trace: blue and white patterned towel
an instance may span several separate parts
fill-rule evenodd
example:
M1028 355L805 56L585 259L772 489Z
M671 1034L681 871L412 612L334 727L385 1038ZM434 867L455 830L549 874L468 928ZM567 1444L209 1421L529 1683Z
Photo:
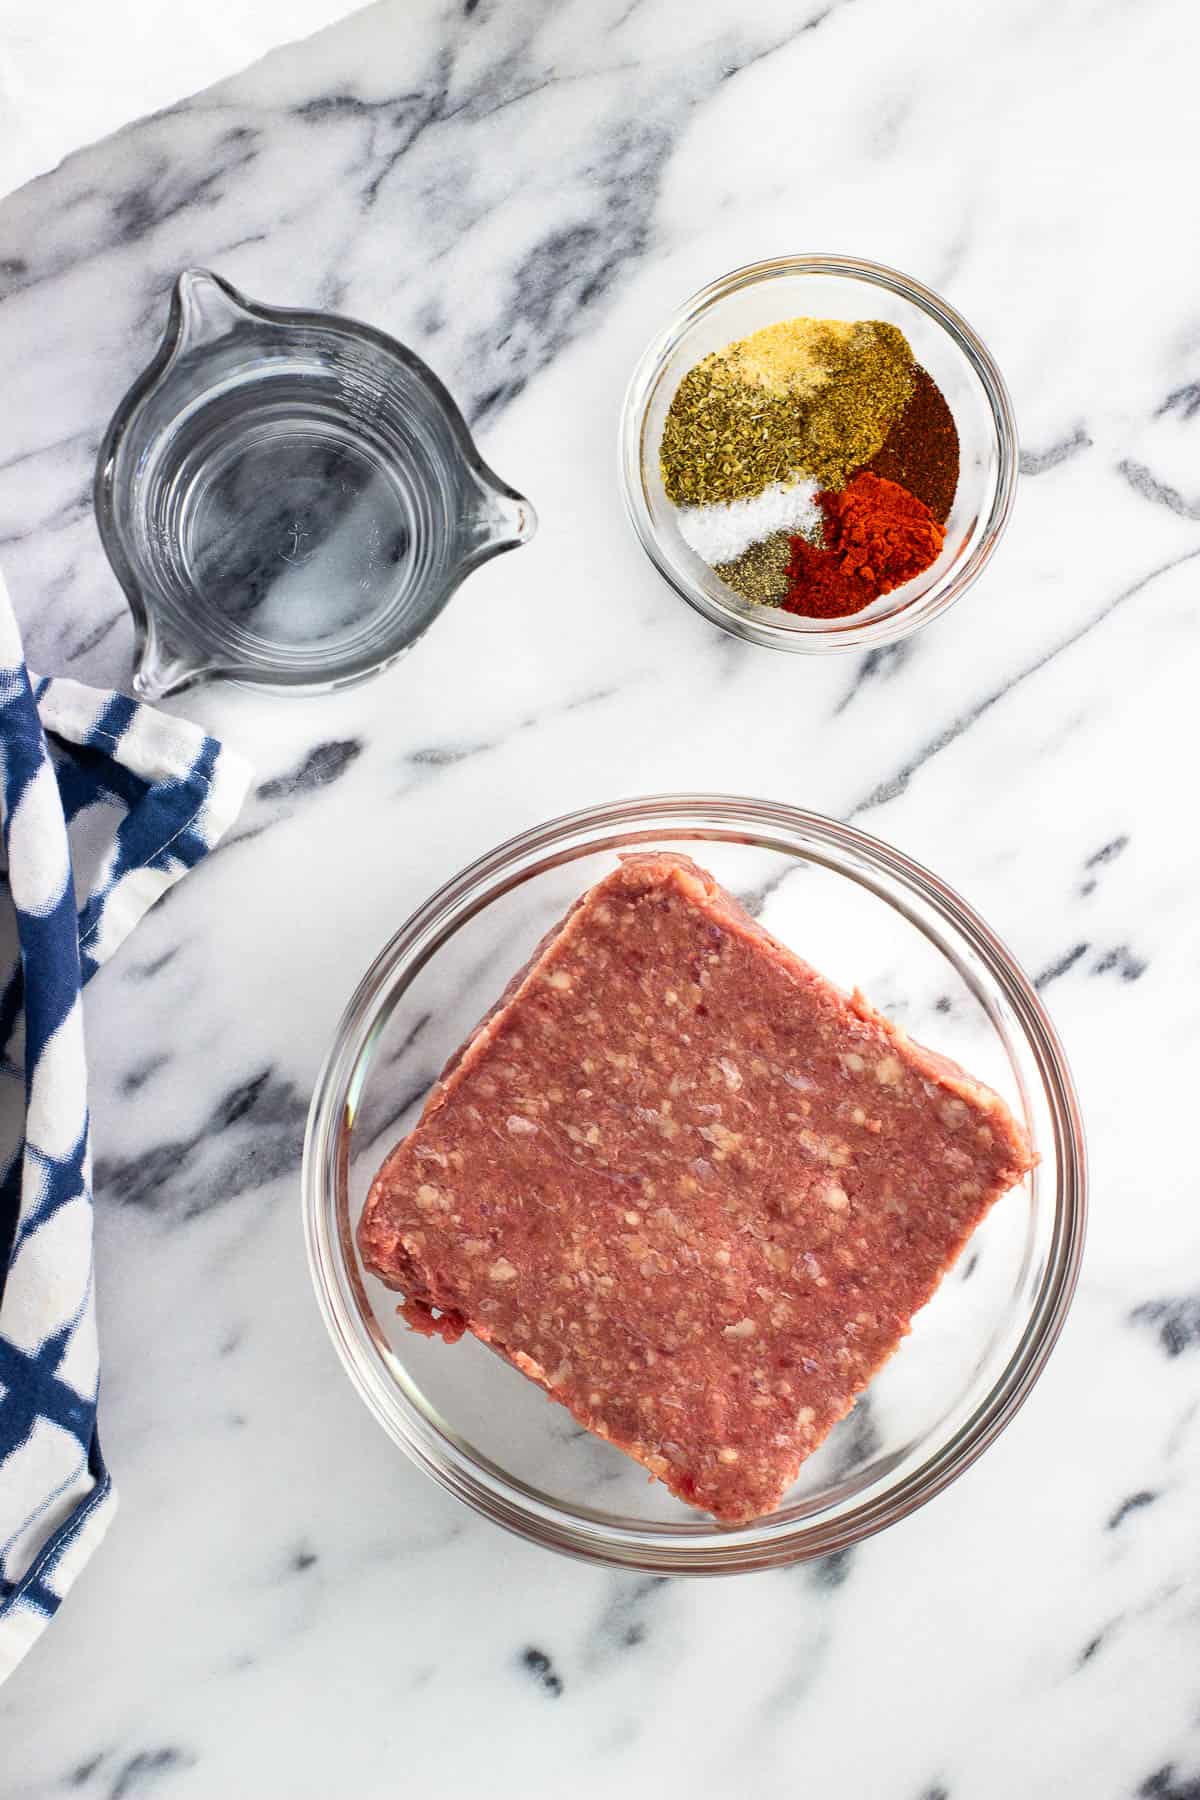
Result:
M0 803L8 872L0 893L0 1681L13 1669L47 1622L108 1527L116 1496L101 1455L95 1424L99 1370L93 1295L91 1162L81 989L159 896L213 847L241 808L251 772L243 762L192 726L110 693L28 674L15 618L0 580Z

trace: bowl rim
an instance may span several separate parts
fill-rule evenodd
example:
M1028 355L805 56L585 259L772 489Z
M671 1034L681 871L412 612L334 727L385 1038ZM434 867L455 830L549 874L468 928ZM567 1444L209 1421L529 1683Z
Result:
M420 904L372 961L347 1005L314 1087L305 1140L301 1181L303 1222L310 1272L320 1312L350 1381L389 1436L429 1475L473 1509L529 1541L593 1562L657 1573L723 1574L784 1565L839 1551L908 1516L964 1472L1000 1434L1032 1391L1064 1324L1079 1276L1087 1217L1087 1160L1082 1117L1063 1047L1039 996L1003 942L953 888L904 853L850 825L786 803L731 795L665 794L588 806L518 833L468 864ZM1037 1065L1051 1122L1052 1142L1041 1147L1054 1179L1054 1218L1046 1266L1019 1340L994 1384L948 1440L898 1482L833 1518L792 1520L763 1536L769 1520L731 1529L717 1525L681 1538L670 1524L621 1527L550 1500L448 1436L440 1437L375 1356L364 1354L364 1293L337 1199L348 1173L348 1131L372 1047L407 984L459 927L521 881L561 862L608 847L667 840L673 829L679 838L701 835L770 846L847 873L837 858L849 856L933 910L963 938L997 984Z
M694 292L648 344L633 371L622 403L618 439L620 482L628 516L647 556L670 587L713 625L750 643L795 654L829 654L880 647L906 637L943 614L972 586L991 559L1010 520L1019 474L1019 438L1011 396L993 356L967 320L932 288L888 265L848 254L813 252L775 257L740 266ZM644 492L642 443L647 409L663 367L681 338L715 305L743 289L784 276L821 275L860 281L889 290L922 310L956 344L978 380L990 410L998 455L996 486L986 522L970 555L941 581L887 617L813 621L808 626L773 623L765 606L746 611L719 601L682 576L661 550Z

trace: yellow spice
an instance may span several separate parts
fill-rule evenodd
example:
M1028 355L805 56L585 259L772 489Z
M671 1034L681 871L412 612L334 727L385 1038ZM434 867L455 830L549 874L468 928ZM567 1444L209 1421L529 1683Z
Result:
M730 376L759 386L773 393L801 398L813 393L829 379L830 364L848 347L859 326L857 322L798 317L770 325L729 346L724 355Z

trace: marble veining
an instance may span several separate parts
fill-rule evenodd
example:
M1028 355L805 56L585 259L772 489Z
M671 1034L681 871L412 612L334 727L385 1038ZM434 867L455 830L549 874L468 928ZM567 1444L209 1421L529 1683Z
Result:
M1200 1793L1200 1218L1189 1168L1200 1023L1200 853L1192 827L1199 537L1200 317L1192 198L1197 20L1185 0L961 8L946 0L680 5L667 0L387 0L87 149L0 204L0 555L36 668L127 685L133 631L91 520L91 464L110 412L157 342L177 270L202 264L267 302L342 308L408 341L451 386L492 464L535 502L542 524L534 543L476 573L412 655L373 685L313 701L204 689L174 704L254 758L259 782L228 845L159 909L90 993L105 1451L123 1493L115 1528L46 1638L0 1695L0 1788L5 1800L393 1792L397 1784L534 1799L685 1790L702 1796L844 1794L869 1800L1196 1800ZM379 945L440 882L509 833L585 803L675 788L760 793L856 820L933 867L978 906L1035 977L1069 1046L1090 1128L1095 1221L1073 1318L1032 1400L978 1466L904 1526L821 1564L712 1584L620 1574L553 1559L470 1516L402 1459L353 1396L323 1335L305 1272L295 1192L308 1094L342 1006ZM1014 524L975 593L919 639L847 660L776 657L712 632L654 576L623 517L614 468L620 394L643 345L691 290L752 257L822 247L877 257L944 289L989 342L1011 385L1026 451ZM369 1122L382 1140L419 1096L414 1087Z

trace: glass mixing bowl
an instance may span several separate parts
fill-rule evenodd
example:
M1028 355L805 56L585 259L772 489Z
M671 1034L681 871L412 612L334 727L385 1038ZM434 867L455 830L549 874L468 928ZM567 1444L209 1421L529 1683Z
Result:
M1012 509L1018 470L1018 439L1011 401L999 371L982 341L962 317L933 291L893 269L844 255L801 255L757 263L734 271L697 293L646 350L632 377L622 415L620 453L625 500L642 545L661 574L690 605L727 632L767 647L803 654L877 647L907 635L937 617L966 592L992 556ZM796 316L886 320L903 330L917 358L940 388L954 416L960 440L960 476L941 555L922 575L847 618L808 619L744 600L722 582L684 541L660 477L659 448L666 414L681 379L700 359L755 330Z
M772 1566L837 1550L903 1517L961 1473L998 1434L1030 1391L1060 1330L1075 1284L1085 1225L1085 1166L1081 1119L1061 1047L1038 997L999 939L948 886L894 849L847 826L778 803L729 797L680 796L623 802L582 811L525 833L471 864L423 904L383 949L351 999L314 1093L304 1157L303 1202L309 1257L320 1308L352 1383L390 1436L428 1473L481 1513L536 1542L597 1561L659 1572L719 1573ZM371 1179L393 1142L414 1122L430 1085L514 972L579 894L634 846L680 848L712 871L776 935L843 987L857 984L913 1036L955 1058L1000 1092L1027 1127L1041 1159L1030 1178L996 1205L899 1350L801 1473L779 1509L750 1525L726 1528L684 1506L618 1450L583 1431L559 1405L469 1335L453 1346L411 1333L396 1313L398 1297L362 1269L354 1232Z

